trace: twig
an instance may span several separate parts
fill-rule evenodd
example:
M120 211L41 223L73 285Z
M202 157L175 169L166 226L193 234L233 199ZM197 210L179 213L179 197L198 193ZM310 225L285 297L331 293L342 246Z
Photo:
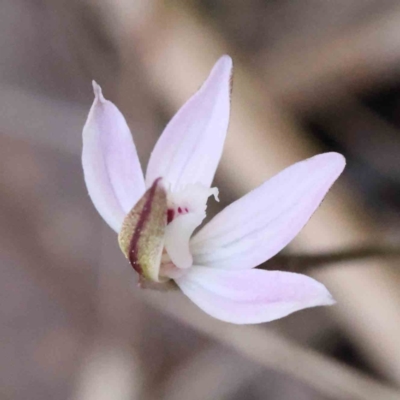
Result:
M364 260L372 258L395 258L400 257L400 247L388 246L362 246L364 247L352 248L339 251L319 254L298 254L278 255L258 268L262 269L273 270L277 269L294 272L304 272L311 269L328 267L334 264L347 262Z

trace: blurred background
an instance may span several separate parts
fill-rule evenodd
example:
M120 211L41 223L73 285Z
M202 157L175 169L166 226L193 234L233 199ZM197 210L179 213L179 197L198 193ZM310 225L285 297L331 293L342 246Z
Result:
M400 289L399 260L380 258L355 260L308 271L327 285L339 303L335 307L306 310L266 325L239 327L221 323L201 313L178 293L162 294L136 289L136 275L120 253L114 232L103 222L90 202L83 180L80 161L82 127L93 99L91 79L102 85L106 97L118 105L129 122L143 167L166 122L190 95L199 87L220 55L229 53L235 65L231 123L225 150L216 178L222 203L210 206L214 213L286 166L317 153L332 150L342 152L348 159L347 171L330 192L325 202L287 251L316 254L360 246L400 244L400 3L394 0L278 1L258 0L0 0L0 306L0 398L6 400L66 399L70 400L201 399L239 400L400 399Z

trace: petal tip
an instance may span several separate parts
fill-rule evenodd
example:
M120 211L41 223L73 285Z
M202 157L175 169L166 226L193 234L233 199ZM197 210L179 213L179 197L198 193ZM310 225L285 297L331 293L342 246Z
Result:
M221 56L216 63L214 69L220 71L220 73L224 76L225 74L228 75L230 90L231 93L232 89L232 81L233 71L232 73L233 67L233 63L232 58L228 55L224 54L226 55Z
M328 292L325 298L321 299L321 303L320 301L319 305L324 306L331 306L336 304L337 303L333 296Z
M221 56L217 63L217 66L221 66L220 67L223 71L223 73L227 73L229 77L229 92L230 96L232 95L233 85L233 63L232 59L229 55L225 54L226 55Z
M346 161L345 157L341 154L336 152L328 152L326 153L319 154L305 161L313 163L314 167L319 169L320 168L325 170L329 172L335 181L343 171L346 165Z
M105 99L103 95L102 90L99 84L97 84L97 82L93 80L92 83L93 90L94 92L95 98L102 102L105 102Z
M346 159L345 158L342 154L335 152L328 152L330 153L325 153L320 156L324 157L325 161L330 163L333 167L334 165L336 169L341 172L345 167L346 163Z
M336 304L336 301L332 295L328 290L322 283L318 282L320 289L320 291L319 295L315 298L314 302L315 306L331 306Z
M229 55L225 54L221 56L218 61L218 64L222 64L225 68L232 68L233 63L232 59Z

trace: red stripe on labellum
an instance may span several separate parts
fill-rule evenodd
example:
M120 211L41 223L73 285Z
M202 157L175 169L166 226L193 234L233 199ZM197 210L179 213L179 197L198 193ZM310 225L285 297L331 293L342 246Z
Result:
M168 209L167 212L167 223L169 224L174 218L175 213L174 209Z
M138 244L142 230L143 230L151 212L152 204L157 187L157 185L161 178L157 178L154 182L149 192L149 195L144 205L138 222L136 226L130 242L128 254L130 263L137 273L142 274L143 271L141 266L138 261Z

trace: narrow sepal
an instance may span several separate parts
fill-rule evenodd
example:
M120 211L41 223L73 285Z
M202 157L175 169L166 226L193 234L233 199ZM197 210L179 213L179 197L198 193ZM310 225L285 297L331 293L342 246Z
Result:
M335 302L331 295L324 285L309 277L300 274L277 271L267 271L255 269L230 271L204 267L194 266L183 276L175 281L181 289L198 307L215 318L228 322L238 324L251 324L267 322L284 317L296 311L310 307L331 305Z
M162 176L171 186L171 190L176 190L191 184L201 184L209 188L212 181L221 156L228 127L230 110L230 99L232 68L232 59L226 55L218 60L204 84L182 107L169 122L157 143L151 155L147 169L146 178L147 188L151 185L155 178Z
M105 221L118 233L125 216L145 191L144 178L130 130L122 114L114 104L104 98L100 86L93 82L95 98L83 130L83 140L82 163L86 185L90 196L96 208Z
M283 249L301 230L318 207L331 186L345 168L345 160L343 156L337 153L325 153L297 163L287 168L251 192L227 207L202 228L191 240L191 250L196 264L223 269L247 269L252 268L269 259Z

